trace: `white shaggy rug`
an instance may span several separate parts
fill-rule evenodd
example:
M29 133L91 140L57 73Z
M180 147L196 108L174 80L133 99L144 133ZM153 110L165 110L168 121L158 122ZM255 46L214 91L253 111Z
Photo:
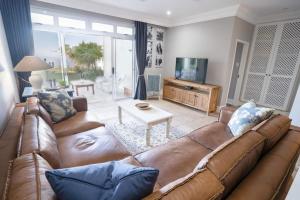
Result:
M115 118L105 121L106 127L109 130L123 143L130 153L134 155L143 151L148 150L156 146L167 143L170 140L179 138L187 134L187 132L176 127L173 127L171 122L169 138L166 138L165 129L167 124L163 123L153 126L150 132L151 134L151 145L149 146L146 145L146 137L145 132L146 126L135 119L126 115L122 120L124 123L120 124L117 118Z

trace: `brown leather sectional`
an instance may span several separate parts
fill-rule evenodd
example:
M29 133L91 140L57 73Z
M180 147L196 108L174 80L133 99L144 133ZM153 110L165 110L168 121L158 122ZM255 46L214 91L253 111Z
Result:
M82 131L62 132L55 132L54 126L48 123L38 104L28 106L31 113L38 108L35 114L31 114L20 117L24 109L20 107L16 107L11 119L16 119L9 122L5 132L0 139L0 144L10 141L10 149L12 153L7 153L4 158L11 161L6 163L7 167L3 167L2 150L1 144L1 175L7 175L3 195L4 199L56 199L55 195L44 176L45 171L54 168L61 168L117 160L134 165L159 168L160 173L153 193L144 199L148 200L163 199L177 200L250 199L284 199L292 180L292 173L299 155L300 145L300 128L290 127L291 121L288 117L281 115L274 115L258 125L250 131L238 137L233 137L228 129L227 124L235 108L225 107L221 109L218 121L204 127L200 128L181 138L136 155L131 155L114 135L101 126ZM79 107L85 107L86 103L82 100ZM5 168L9 168L7 174Z

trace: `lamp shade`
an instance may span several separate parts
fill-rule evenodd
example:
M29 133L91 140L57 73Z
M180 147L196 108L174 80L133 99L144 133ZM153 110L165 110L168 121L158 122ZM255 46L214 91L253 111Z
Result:
M21 72L26 72L37 71L50 69L51 67L50 65L43 61L38 57L34 56L25 56L16 66L14 70L14 71Z

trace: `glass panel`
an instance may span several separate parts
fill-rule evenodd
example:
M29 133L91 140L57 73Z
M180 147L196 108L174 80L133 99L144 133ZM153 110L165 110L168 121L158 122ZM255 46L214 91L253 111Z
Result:
M132 97L133 91L133 44L132 40L115 39L115 63L114 90L115 90L114 94L114 98L119 98Z
M53 68L49 70L40 72L43 77L44 82L43 86L47 88L54 87L56 87L60 85L65 85L63 73L62 60L60 47L58 33L54 32L50 32L44 31L33 30L34 46L35 51L35 55L39 57L46 62L50 64Z
M31 17L32 23L42 24L49 25L53 25L54 23L54 17L49 15L42 14L36 13L31 13Z
M73 19L60 17L58 18L59 26L72 28L85 29L85 21Z
M114 28L113 25L98 23L92 23L92 30L106 32L114 32Z
M127 27L117 26L117 33L122 34L129 35L133 35L133 29L129 27Z

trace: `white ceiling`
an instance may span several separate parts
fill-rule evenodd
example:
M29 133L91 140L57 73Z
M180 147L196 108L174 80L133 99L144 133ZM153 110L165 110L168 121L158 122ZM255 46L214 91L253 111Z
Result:
M82 9L134 20L138 20L165 26L173 26L191 23L229 16L238 16L252 23L258 23L266 21L278 20L280 18L291 18L300 17L300 0L88 0L84 1L80 0L38 0L40 1L57 4L70 7ZM173 13L169 16L165 15L168 9Z

